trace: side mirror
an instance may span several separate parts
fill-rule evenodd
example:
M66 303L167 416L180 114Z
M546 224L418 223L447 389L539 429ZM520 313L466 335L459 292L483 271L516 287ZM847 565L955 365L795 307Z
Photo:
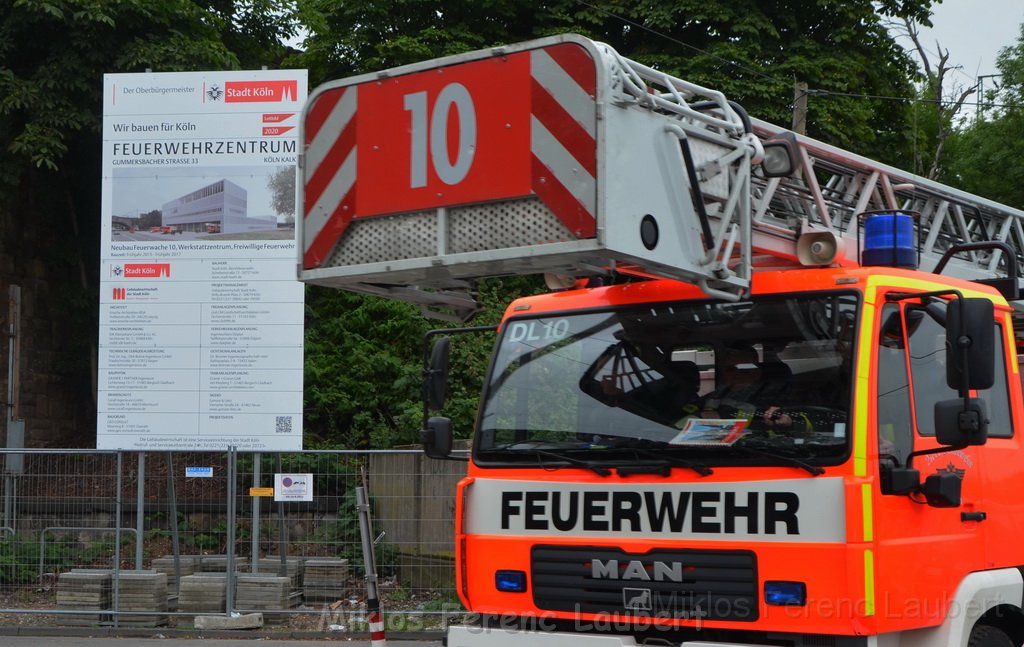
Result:
M921 488L921 492L925 497L928 505L932 507L943 508L960 507L961 501L962 479L956 475L951 473L929 474Z
M447 397L448 378L449 374L450 338L446 336L438 339L433 345L429 364L425 373L425 399L432 410L437 411L443 408Z
M962 479L955 474L946 472L929 475L921 485L919 470L911 467L896 467L882 472L881 490L883 494L902 495L920 494L924 496L928 506L941 508L960 507L961 501Z
M959 298L951 301L948 306L946 322L947 374L947 382L950 388L955 389L963 395L966 391L974 389L981 390L991 388L994 383L995 330L994 321L994 307L991 301L981 298Z
M881 490L883 494L904 495L910 494L919 490L920 486L920 474L919 470L909 467L894 467L882 471L881 476Z
M942 445L960 447L975 445L984 445L987 441L987 426L988 422L986 404L984 400L977 398L967 398L963 399L953 399L936 402L934 409L934 418L936 441Z
M421 436L424 452L428 457L438 459L448 458L451 452L453 442L450 419L443 417L429 417L425 429L421 431Z

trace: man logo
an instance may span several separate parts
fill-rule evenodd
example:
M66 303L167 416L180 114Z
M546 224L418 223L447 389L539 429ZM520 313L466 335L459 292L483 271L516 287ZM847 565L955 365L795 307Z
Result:
M652 611L652 593L651 589L632 588L623 588L622 592L623 596L623 608L635 611Z

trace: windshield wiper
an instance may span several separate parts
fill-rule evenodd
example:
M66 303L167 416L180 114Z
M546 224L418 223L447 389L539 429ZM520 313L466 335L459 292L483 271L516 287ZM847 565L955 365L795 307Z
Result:
M526 455L532 454L538 457L544 456L563 461L572 465L578 465L594 472L601 476L608 476L612 473L610 469L594 462L570 456L562 452L543 449L536 446L543 443L556 448L561 444L567 450L577 450L586 449L578 444L562 443L554 443L546 441L517 441L493 448L485 451L494 452L506 452L511 454Z
M529 439L509 442L489 448L483 451L506 451L535 450L539 451L544 450L581 450L590 448L587 443L580 441L554 441Z
M622 448L626 451L632 452L634 455L647 457L655 459L655 465L662 465L690 469L696 472L701 476L708 476L713 474L713 470L705 464L677 457L670 454L664 454L648 450L632 448ZM619 466L618 471L620 475L623 475L623 468Z
M580 466L590 470L601 476L606 477L611 475L611 469L587 460L579 459L562 453L549 451L540 449L531 450L539 456L544 456L564 461L571 464Z
M614 466L615 471L621 476L645 474L658 474L669 477L671 467L690 469L702 476L712 475L713 470L705 464L649 450L626 446L613 446L600 452L612 455L632 454L637 461L642 456L651 460ZM602 476L610 476L611 468L607 466L607 460L602 464L568 455L562 451L551 450L586 451L591 447L577 443L526 440L509 443L489 450L494 452L507 451L526 454L530 453L560 460L589 469ZM542 448L538 445L545 445L551 449Z
M763 457L775 459L803 469L812 475L817 476L825 473L824 469L820 467L806 462L792 455L782 454L767 451L757 447L752 447L746 444L736 444L729 447L732 449L743 451L752 454Z

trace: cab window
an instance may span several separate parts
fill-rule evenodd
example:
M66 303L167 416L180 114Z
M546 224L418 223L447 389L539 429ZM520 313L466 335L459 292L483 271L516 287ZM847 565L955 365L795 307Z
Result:
M959 398L957 391L949 387L946 381L946 354L945 303L936 301L927 304L913 303L888 304L883 307L878 347L878 398L877 409L879 452L883 460L904 462L913 448L913 429L921 436L935 436L934 410L936 402ZM1013 435L1004 348L1002 343L996 343L995 380L992 388L976 392L986 402L990 437L1009 437ZM994 321L996 340L1003 340L1003 327Z

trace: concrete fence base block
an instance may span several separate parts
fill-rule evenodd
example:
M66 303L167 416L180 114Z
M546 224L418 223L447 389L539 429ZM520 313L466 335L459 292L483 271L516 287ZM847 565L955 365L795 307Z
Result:
M256 629L263 627L263 613L251 613L240 615L235 617L219 616L196 616L194 623L195 629L208 630Z

